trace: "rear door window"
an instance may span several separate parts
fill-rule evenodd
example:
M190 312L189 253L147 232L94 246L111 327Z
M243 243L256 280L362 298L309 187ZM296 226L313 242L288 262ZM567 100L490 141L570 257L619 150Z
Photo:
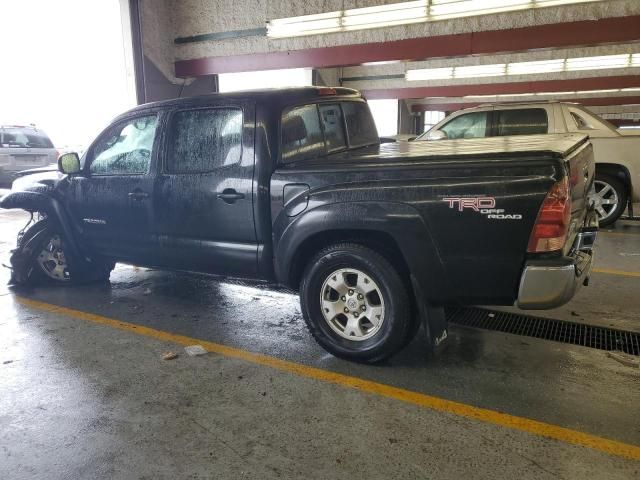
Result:
M102 135L90 153L90 172L95 175L120 175L143 174L149 171L157 123L157 115L146 116L134 118L114 126Z
M578 129L585 130L589 130L593 129L583 117L574 112L570 112L570 114Z
M548 118L546 110L542 108L530 108L526 109L517 109L495 110L496 120L497 136L523 135L544 134L548 133Z
M325 153L325 143L317 105L313 104L293 108L283 115L281 124L282 134L282 161L285 163L315 158Z
M319 109L325 136L326 146L329 153L346 148L343 117L341 109L339 105L336 104L332 105L320 105Z
M380 141L375 124L368 105L364 102L344 102L342 105L350 148L379 144Z
M14 129L0 131L0 147L11 148L54 148L50 139L43 132L15 129Z
M168 146L166 166L167 173L200 173L211 172L217 168L238 163L241 157L243 124L242 119L242 110L238 108L211 108L180 111L173 114L168 131Z
M473 112L457 116L439 129L446 134L448 139L482 138L487 136L488 116L490 112L484 111L480 112Z

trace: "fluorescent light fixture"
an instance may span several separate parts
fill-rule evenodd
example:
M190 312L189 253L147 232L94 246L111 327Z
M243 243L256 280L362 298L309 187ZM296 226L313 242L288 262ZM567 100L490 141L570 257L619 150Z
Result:
M481 77L502 76L506 74L506 64L492 64L490 65L479 65L469 66L455 67L454 72L454 78L466 78Z
M495 13L564 5L598 2L603 0L416 0L361 8L342 10L302 16L274 19L267 22L267 35L271 38L280 38L392 26L435 21L453 18L468 17Z
M406 73L406 81L427 80L431 80L450 79L455 77L453 76L454 68L453 67L446 67L442 68L421 69L413 70L408 70Z
M528 93L521 93L519 94L498 94L497 96L501 98L510 97L521 97L532 96L532 94Z
M587 90L577 91L574 93L579 94L587 94L606 93L611 93L618 92L621 90L619 89L600 89L598 90Z
M494 94L490 95L467 95L462 98L465 98L476 99L495 98L497 97L497 94Z
M620 55L613 55L589 57L567 58L566 61L566 70L569 71L592 70L601 69L622 68L631 67L631 54L622 54Z
M533 61L510 63L507 64L507 75L537 74L559 72L563 71L565 67L565 59L556 59L554 60Z
M555 96L568 95L572 95L576 94L576 91L566 91L562 92L543 92L533 93L530 95L543 96Z
M623 92L633 92L640 91L640 87L635 87L633 88L624 88L619 91Z
M621 54L591 57L582 57L524 62L517 62L501 64L447 67L407 70L406 75L407 81L467 78L474 78L498 76L523 75L567 72L592 70L640 67L640 53L633 54ZM452 70L451 75L444 75L448 70Z

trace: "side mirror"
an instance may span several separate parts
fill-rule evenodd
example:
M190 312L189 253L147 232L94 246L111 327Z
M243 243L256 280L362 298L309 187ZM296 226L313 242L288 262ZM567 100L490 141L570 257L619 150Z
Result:
M427 136L427 140L431 141L438 140L443 140L448 138L446 132L439 130L434 130L430 132L429 132Z
M80 160L78 154L74 152L62 154L58 159L58 169L61 173L68 174L74 174L79 173L81 169L80 164Z

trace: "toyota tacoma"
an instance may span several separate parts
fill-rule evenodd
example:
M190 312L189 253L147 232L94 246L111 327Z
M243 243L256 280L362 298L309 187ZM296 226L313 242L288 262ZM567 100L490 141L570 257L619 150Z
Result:
M59 157L59 173L25 182L0 199L0 207L25 209L40 219L19 234L17 248L11 253L12 281L16 284L44 281L63 285L108 278L115 262L251 279L282 285L299 292L304 319L319 344L338 357L365 362L379 361L402 349L423 324L430 347L435 349L448 336L441 307L447 304L516 304L523 309L549 309L569 301L590 274L596 215L586 202L594 177L593 149L585 134L571 134L387 144L381 145L368 105L357 91L343 88L305 88L218 94L146 104L121 115L99 135L81 158L70 152Z

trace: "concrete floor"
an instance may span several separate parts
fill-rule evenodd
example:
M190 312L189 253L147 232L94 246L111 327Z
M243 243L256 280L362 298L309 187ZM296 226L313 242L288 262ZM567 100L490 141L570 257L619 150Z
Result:
M64 312L47 311L20 303L17 294L5 286L9 271L0 272L0 479L45 478L384 478L639 478L640 461L501 426L487 418L478 420L402 402L382 394L369 393L214 353L194 358L186 356L179 345L74 317ZM618 363L600 351L500 333L452 327L449 347L436 359L426 360L419 340L386 364L372 367L337 360L318 347L307 333L296 296L247 285L219 281L203 276L118 266L111 276L111 284L71 288L43 288L20 292L21 296L146 327L260 353L299 364L530 419L636 446L640 445L640 371ZM547 312L547 316L640 331L640 277L595 273L590 287L583 289L567 307ZM616 229L600 236L597 268L640 273L640 223L620 222ZM4 260L24 219L23 213L0 211L0 254ZM181 353L174 361L161 360L167 349Z

